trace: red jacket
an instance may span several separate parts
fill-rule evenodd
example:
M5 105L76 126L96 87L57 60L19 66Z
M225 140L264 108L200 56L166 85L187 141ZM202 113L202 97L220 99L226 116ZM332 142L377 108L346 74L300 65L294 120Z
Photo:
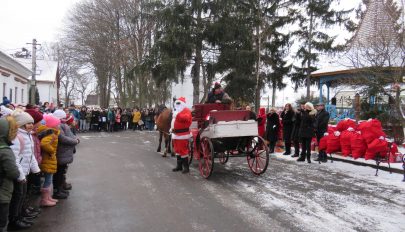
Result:
M173 127L173 133L172 138L175 139L189 139L191 136L189 129L191 125L192 121L192 117L190 109L186 108L185 108L175 116ZM175 132L178 131L181 130L180 132Z
M259 137L260 135L263 139L265 134L266 117L265 108L260 108L258 118L257 116L258 124L258 131Z

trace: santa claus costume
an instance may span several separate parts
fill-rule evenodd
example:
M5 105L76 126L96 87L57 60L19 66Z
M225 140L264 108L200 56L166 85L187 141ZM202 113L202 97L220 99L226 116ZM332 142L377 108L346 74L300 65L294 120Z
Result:
M190 128L192 121L192 117L190 109L186 107L186 99L183 97L181 97L175 101L175 111L173 112L173 116L171 128L172 132L172 142L174 150L177 156L177 166L173 170L174 172L181 171L183 173L189 173L189 162L188 158L189 150L189 140L191 137Z

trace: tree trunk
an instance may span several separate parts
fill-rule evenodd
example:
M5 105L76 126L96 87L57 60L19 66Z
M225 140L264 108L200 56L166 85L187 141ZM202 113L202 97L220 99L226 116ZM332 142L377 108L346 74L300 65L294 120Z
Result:
M259 113L260 103L260 97L261 99L260 93L261 89L260 82L260 64L261 60L260 58L261 44L260 25L260 21L256 27L256 65L255 69L256 75L256 82L255 101L255 109L256 113ZM260 1L258 1L257 4L257 11L256 15L257 19L260 19Z
M277 87L276 89L276 85L277 84L273 83L272 88L272 107L275 107L276 91Z
M307 72L306 82L307 88L307 100L311 99L310 98L310 93L311 79L310 81L311 75L311 61L312 47L312 43L313 19L313 13L311 13L310 18L309 32L308 41L308 60L307 65L308 63Z
M193 105L194 105L199 103L200 89L200 72L202 60L202 37L201 33L202 29L202 23L201 16L202 12L201 8L201 4L199 4L199 6L197 18L197 36L196 47L195 64L194 64L192 80L193 86Z

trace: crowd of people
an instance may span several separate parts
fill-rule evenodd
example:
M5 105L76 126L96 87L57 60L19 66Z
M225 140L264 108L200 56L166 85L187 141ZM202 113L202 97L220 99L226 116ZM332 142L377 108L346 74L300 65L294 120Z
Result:
M120 107L114 107L106 109L104 108L92 108L85 106L78 108L72 104L71 106L65 109L74 119L74 132L76 133L93 131L94 132L114 132L124 130L140 130L153 131L155 128L155 117L157 114L157 108L144 108L142 109L137 107L133 109L127 108L123 109ZM41 109L45 112L53 113L54 109L51 104L45 103Z
M293 157L298 157L297 161L301 162L307 160L308 163L311 163L311 142L313 137L317 138L318 143L327 131L329 119L329 114L325 109L323 103L319 103L314 106L312 103L308 102L299 105L298 109L294 109L291 104L286 104L283 110L279 113L276 108L271 108L267 114L265 113L265 109L261 108L256 118L258 122L258 127L259 135L267 141L271 153L275 152L276 143L280 140L284 141L285 150L284 155L290 155ZM321 150L316 161L327 162L327 156L325 152ZM294 147L294 153L292 153L291 147ZM250 107L246 109L250 111Z
M0 231L27 229L31 227L36 219L41 213L40 207L51 207L57 205L59 200L68 198L72 185L66 181L68 166L73 162L76 146L80 141L75 134L75 120L69 109L56 109L50 110L43 107L29 105L16 107L3 101L0 112ZM40 198L39 204L35 202Z

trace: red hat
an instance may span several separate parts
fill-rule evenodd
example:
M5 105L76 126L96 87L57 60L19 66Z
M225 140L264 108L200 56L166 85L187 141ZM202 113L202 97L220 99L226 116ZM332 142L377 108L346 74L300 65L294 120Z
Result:
M42 121L43 117L42 113L39 112L34 109L28 109L24 111L32 116L31 117L34 119L34 124L38 123L38 122Z
M222 87L220 83L219 82L215 82L214 87L214 89L218 89Z
M186 103L186 101L185 97L181 97L176 100L181 101L184 103Z

